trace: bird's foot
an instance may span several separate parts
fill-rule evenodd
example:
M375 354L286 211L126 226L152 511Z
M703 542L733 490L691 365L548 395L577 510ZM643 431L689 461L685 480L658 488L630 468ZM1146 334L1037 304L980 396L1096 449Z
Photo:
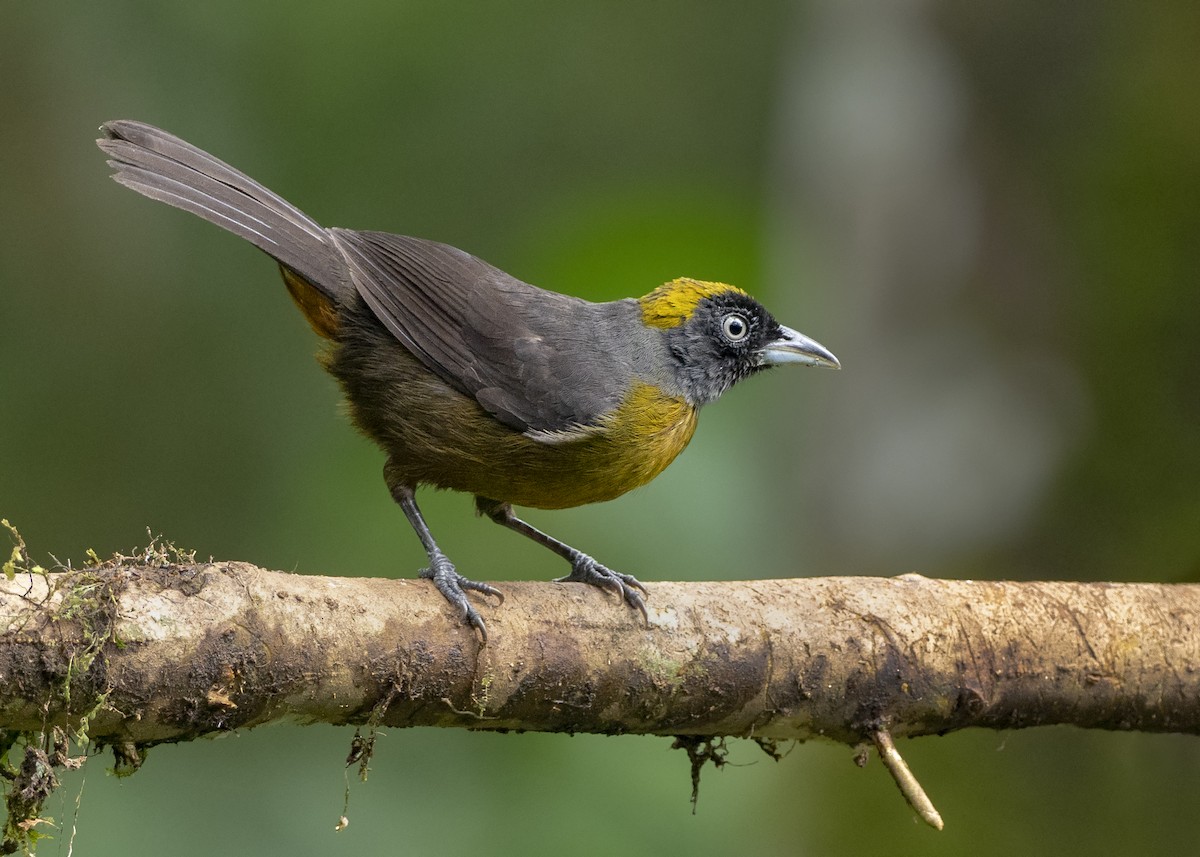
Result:
M579 582L588 584L613 592L631 607L639 611L647 625L649 624L648 613L643 595L648 595L646 588L634 576L614 571L601 564L586 554L575 552L571 559L572 571L569 575L559 578L554 582Z
M471 580L459 574L446 556L439 553L431 558L430 567L420 570L419 577L431 580L445 599L462 612L464 622L470 625L479 632L482 642L486 644L488 637L485 623L478 612L467 598L466 591L475 591L489 596L493 596L503 603L504 597L500 591L488 584Z

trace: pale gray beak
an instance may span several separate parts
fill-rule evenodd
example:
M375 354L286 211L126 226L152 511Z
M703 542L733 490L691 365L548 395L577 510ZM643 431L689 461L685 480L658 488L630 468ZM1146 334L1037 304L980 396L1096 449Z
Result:
M779 335L773 340L765 344L759 353L760 364L766 366L793 363L821 367L840 368L840 362L829 350L814 340L795 330L782 326Z

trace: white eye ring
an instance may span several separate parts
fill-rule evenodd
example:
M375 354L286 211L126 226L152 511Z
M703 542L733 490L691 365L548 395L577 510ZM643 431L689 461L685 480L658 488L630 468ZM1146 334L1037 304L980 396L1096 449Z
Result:
M722 332L726 339L732 342L739 342L743 340L748 336L750 329L749 321L741 313L731 312L723 317L721 325Z

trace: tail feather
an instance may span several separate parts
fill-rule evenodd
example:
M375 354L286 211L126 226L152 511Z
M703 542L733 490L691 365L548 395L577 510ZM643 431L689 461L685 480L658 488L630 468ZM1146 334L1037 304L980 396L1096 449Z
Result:
M253 179L198 148L156 127L129 120L116 120L100 126L105 136L96 143L109 156L114 180L150 198L190 212L249 241L299 275L328 298L336 300L350 288L347 269L330 233L306 214Z

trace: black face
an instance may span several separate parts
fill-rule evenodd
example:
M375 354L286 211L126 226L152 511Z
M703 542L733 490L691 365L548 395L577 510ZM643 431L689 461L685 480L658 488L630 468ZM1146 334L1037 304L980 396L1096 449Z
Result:
M766 309L751 297L736 291L703 299L685 324L669 332L670 349L678 361L677 371L690 401L698 405L713 401L738 381L762 369L761 354L763 347L780 335L780 326Z

